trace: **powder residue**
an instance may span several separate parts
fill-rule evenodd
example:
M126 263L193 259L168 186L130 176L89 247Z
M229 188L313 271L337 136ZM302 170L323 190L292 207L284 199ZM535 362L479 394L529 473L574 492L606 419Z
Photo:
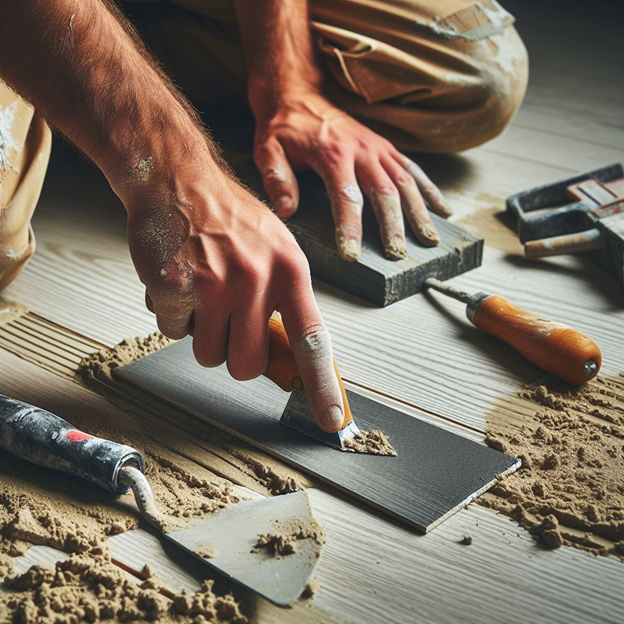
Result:
M87 380L92 379L103 381L112 381L115 369L140 359L174 342L159 332L155 332L146 337L136 337L132 339L125 339L111 349L103 349L82 360L80 364L80 371Z
M195 554L201 557L211 559L215 558L218 554L218 550L217 546L213 543L209 542L205 542L197 545L194 549Z
M389 437L381 430L377 430L363 431L361 430L353 436L345 440L344 445L344 450L349 452L371 454L389 456L397 456L397 452L389 441Z
M18 102L14 101L12 104L4 108L0 108L0 172L10 168L10 156L22 149L22 144L13 137L13 130Z
M297 543L301 540L311 539L321 546L325 544L326 539L324 531L321 525L314 518L304 519L296 517L293 517L282 520L275 520L275 530L265 534L258 535L258 540L251 552L264 552L269 554L278 558L295 553L297 549Z
M126 578L122 570L112 563L108 549L104 546L99 545L80 555L74 555L52 567L36 565L10 581L7 588L11 593L3 599L11 614L11 621L15 624L28 624L32 622L96 622L110 620L116 621L205 622L236 624L245 624L249 621L232 595L218 596L213 592L213 580L205 581L199 591L192 594L184 592L174 595L146 583L138 585Z
M618 378L598 378L578 388L554 382L535 384L521 391L520 396L534 408L527 413L513 418L501 416L502 410L488 418L488 445L522 459L522 468L494 486L479 502L511 517L529 530L544 547L551 548L567 545L603 555L615 555L624 561L624 397L624 379Z
M296 472L277 461L251 449L236 448L231 445L228 449L232 455L242 461L252 472L255 478L273 495L280 495L302 490L307 487L311 487L315 483L310 478L300 473Z

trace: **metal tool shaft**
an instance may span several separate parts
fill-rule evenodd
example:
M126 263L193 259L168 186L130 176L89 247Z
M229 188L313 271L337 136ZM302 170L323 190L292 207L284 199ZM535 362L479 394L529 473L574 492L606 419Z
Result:
M473 296L466 292L454 288L435 278L427 278L424 282L426 286L438 291L446 295L456 299L464 303L469 304L472 300Z

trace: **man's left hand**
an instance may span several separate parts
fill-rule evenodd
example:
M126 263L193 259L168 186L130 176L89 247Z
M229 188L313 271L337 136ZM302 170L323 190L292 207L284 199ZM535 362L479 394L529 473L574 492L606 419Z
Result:
M278 216L285 220L296 211L299 203L299 190L293 170L312 169L322 178L330 197L336 230L336 242L342 258L348 261L355 261L361 252L363 191L369 199L378 222L385 254L388 259L402 259L406 254L403 212L415 236L425 246L436 246L440 241L427 209L445 218L452 214L440 191L414 162L399 152L391 143L334 106L319 93L309 93L302 97L282 102L269 114L256 116L255 161L263 176L264 185Z

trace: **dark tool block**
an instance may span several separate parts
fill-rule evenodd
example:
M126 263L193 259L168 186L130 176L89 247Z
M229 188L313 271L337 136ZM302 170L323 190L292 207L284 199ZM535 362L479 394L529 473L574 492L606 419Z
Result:
M419 243L406 225L407 245L407 257L399 262L385 259L377 224L370 206L365 206L363 216L364 235L361 256L357 262L346 262L340 258L335 242L334 225L328 198L320 180L307 176L301 176L301 207L288 224L310 262L312 276L379 306L385 306L420 292L427 277L435 277L443 281L481 265L484 239L472 235L460 227L434 215L432 218L441 240L437 247L427 248Z
M398 453L398 457L385 457L337 451L279 422L290 396L263 377L249 382L235 382L225 368L205 369L195 362L190 339L185 339L141 360L118 369L118 377L184 409L343 491L424 532L428 532L496 482L497 476L515 470L520 464L519 460L349 391L348 396L355 419L362 430L381 429L387 433Z

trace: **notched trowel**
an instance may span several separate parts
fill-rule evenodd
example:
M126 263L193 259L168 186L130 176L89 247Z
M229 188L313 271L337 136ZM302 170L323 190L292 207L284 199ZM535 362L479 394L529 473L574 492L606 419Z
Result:
M285 391L292 393L281 417L280 422L322 442L336 449L345 450L345 442L360 432L353 418L344 386L334 358L334 366L335 371L342 395L345 416L341 429L334 433L324 432L317 424L309 406L304 387L291 347L287 334L280 318L273 316L269 322L269 363L264 375Z
M158 510L149 484L143 473L145 464L143 456L134 448L92 436L76 429L68 422L45 410L0 395L0 448L36 465L69 473L87 480L116 494L123 494L132 490L142 516L170 540L228 577L279 605L285 606L293 603L300 597L312 576L322 548L320 541L310 537L296 540L294 552L278 558L255 548L261 536L279 533L280 526L318 527L305 490L270 498L236 503L210 514L192 518L177 526L171 526Z

